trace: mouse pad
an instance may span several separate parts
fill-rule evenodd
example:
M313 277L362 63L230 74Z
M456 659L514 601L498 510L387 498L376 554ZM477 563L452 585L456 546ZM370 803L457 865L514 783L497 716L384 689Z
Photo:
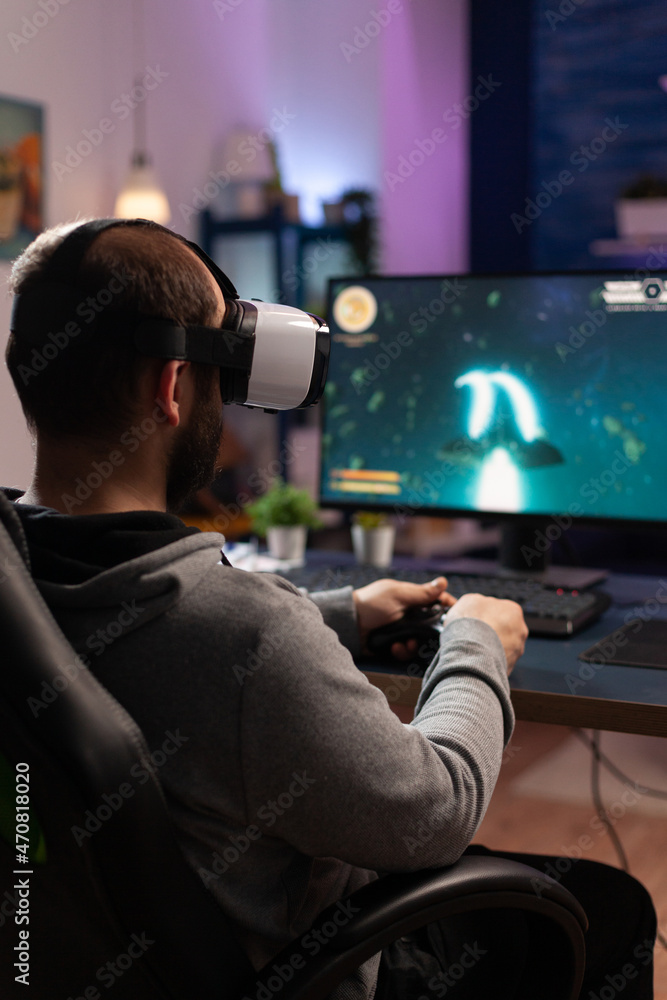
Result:
M634 619L597 642L579 655L579 659L589 662L667 669L667 620L657 620L645 621L641 619Z

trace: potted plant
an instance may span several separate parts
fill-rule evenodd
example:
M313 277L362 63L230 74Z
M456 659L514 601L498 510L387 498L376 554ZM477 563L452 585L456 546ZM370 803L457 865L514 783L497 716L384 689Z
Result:
M353 515L351 531L353 548L357 562L363 564L379 567L387 567L391 565L393 555L395 536L395 526L385 514L365 511L359 511Z
M370 191L363 189L349 189L343 192L340 201L342 217L354 262L360 269L362 274L370 274L375 270L377 250L375 209L374 204L374 196Z
M268 213L272 214L277 210L285 221L297 224L300 222L299 194L288 194L283 188L276 144L270 140L266 145L273 167L273 177L264 184L264 196Z
M633 238L667 234L667 180L646 173L623 190L619 199L615 203L615 213L617 233L620 237Z
M316 515L317 505L308 492L284 481L278 476L264 494L247 506L246 510L251 520L251 528L255 534L266 538L270 554L276 558L290 560L303 560L308 529L320 527L321 523Z

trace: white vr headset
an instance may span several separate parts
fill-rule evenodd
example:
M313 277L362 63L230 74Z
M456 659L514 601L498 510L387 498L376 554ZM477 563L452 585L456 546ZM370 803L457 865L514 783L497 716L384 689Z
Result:
M95 328L111 326L132 332L136 351L148 356L189 361L219 366L222 403L233 403L275 411L311 406L320 400L326 379L330 346L329 328L316 316L287 305L240 299L234 285L201 248L170 230L146 220L101 219L88 222L71 231L54 252L36 284L14 298L10 329L17 339L39 352L74 330L90 335ZM185 243L202 261L218 283L227 307L221 327L181 326L168 320L106 308L100 292L92 309L90 295L76 283L82 256L99 233L111 226L140 225L163 231Z

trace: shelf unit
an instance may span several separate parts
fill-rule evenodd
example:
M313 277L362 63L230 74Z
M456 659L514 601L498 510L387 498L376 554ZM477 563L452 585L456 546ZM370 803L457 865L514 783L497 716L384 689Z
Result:
M349 228L342 225L309 226L286 220L279 207L269 214L259 218L217 219L208 209L200 214L200 244L207 254L213 257L216 243L227 236L250 235L268 235L272 238L274 277L274 285L278 294L277 301L301 308L305 308L306 277L313 271L306 266L310 259L317 261L316 252L309 254L308 249L312 244L330 246L337 243L350 245Z

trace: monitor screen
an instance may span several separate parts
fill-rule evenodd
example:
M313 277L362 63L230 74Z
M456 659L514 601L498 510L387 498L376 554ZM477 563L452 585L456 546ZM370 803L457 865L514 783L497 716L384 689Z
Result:
M646 523L667 521L667 272L635 277L609 271L592 273L356 278L331 280L329 288L329 321L333 344L323 412L320 496L323 505L382 509L390 513L436 513L499 517L571 515L588 521L606 519Z

